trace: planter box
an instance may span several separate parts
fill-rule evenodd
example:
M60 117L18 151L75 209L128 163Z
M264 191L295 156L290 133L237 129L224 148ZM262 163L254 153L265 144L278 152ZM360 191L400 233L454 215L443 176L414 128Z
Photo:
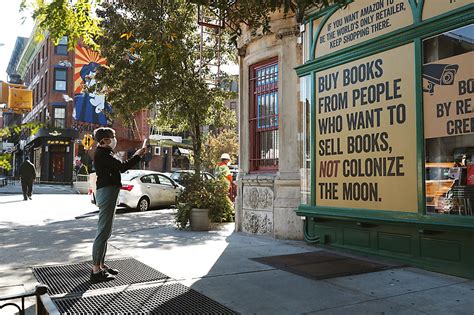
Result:
M201 209L193 208L191 212L190 218L190 222L191 230L196 231L208 231L210 230L209 209Z

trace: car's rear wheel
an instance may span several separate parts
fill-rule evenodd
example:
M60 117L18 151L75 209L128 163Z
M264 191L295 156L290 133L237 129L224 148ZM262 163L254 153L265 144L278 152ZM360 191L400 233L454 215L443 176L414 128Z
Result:
M139 200L137 208L140 212L147 211L149 209L150 203L149 199L147 197L143 197Z

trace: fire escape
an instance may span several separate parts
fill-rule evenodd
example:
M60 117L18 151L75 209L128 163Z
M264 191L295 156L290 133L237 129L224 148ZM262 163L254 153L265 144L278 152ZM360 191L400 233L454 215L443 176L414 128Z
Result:
M224 15L222 10L217 7L205 7L201 5L198 5L198 11L197 15L200 35L199 56L199 67L200 73L208 83L210 86L219 86L221 79L222 38L222 33L224 26Z

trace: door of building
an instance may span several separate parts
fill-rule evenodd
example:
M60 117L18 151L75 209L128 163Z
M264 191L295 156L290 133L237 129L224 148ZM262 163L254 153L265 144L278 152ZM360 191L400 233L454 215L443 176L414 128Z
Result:
M65 157L66 151L65 146L50 146L50 173L49 180L55 182L65 182Z

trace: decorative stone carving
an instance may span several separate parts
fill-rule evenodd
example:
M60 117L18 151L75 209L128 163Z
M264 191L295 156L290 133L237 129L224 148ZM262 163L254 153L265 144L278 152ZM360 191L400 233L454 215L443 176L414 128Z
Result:
M272 211L273 207L273 192L271 188L267 187L244 186L243 197L244 209L259 210L268 210Z
M244 210L243 225L243 231L248 233L257 234L271 234L273 230L272 212L260 211L254 211Z

